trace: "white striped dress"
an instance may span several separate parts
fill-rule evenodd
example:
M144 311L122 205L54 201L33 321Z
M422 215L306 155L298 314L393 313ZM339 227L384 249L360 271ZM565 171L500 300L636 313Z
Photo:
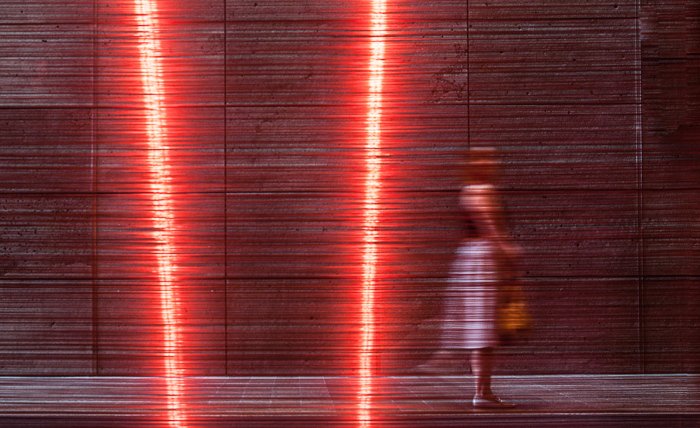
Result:
M489 208L494 204L492 186L484 185L464 186L460 200L463 207L469 212L473 212L474 207L468 205L481 204L480 209L487 214L474 217L477 234L475 238L465 239L456 252L456 257L451 270L447 291L444 317L443 346L449 349L474 349L498 346L496 323L497 285L499 277L498 267L497 244L492 236L495 225L488 214Z

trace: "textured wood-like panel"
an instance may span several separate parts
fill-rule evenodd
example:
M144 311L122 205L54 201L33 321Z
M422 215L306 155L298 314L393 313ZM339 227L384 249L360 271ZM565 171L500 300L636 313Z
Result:
M635 277L637 273L638 254L637 195L634 191L612 189L607 191L593 190L543 191L536 195L525 191L514 191L506 193L513 224L513 231L524 247L527 255L522 262L527 274L536 277L583 277L588 278Z
M75 279L4 279L0 280L0 298L3 303L0 312L0 375L89 375L92 371L92 352L91 281Z
M644 327L643 331L645 349L644 356L647 370L652 373L673 372L695 372L698 368L698 353L700 349L698 345L698 299L699 295L696 278L673 277L669 278L647 279L644 285Z
M98 133L97 170L99 191L97 221L98 267L98 371L105 374L157 374L163 371L163 344L162 293L157 274L157 245L153 235L153 210L149 148L146 133L146 117L139 63L140 35L131 0L99 4L98 50ZM225 252L224 201L224 43L223 2L202 0L185 4L177 2L159 2L160 38L166 98L169 163L172 173L172 213L178 227L173 232L177 261L177 293L184 310L176 315L182 328L180 345L187 374L223 374L225 370L225 347L224 256Z
M379 337L378 349L380 372L389 374L403 371L420 360L421 355L434 350L439 343L439 330L425 328L440 315L443 290L452 255L461 237L461 218L457 203L462 157L468 145L468 112L466 80L467 17L468 11L464 2L444 0L435 2L405 1L397 5L397 14L389 16L390 30L387 46L385 115L383 141L384 151L381 206L380 253L380 287L378 291Z
M697 297L700 254L698 243L698 211L700 207L700 156L700 128L697 123L700 118L700 55L700 3L694 2L643 2L641 27L644 140L642 159L644 191L641 195L643 203L643 242L642 267L644 274L643 291L644 323L643 327L646 368L652 372L697 370L700 365L698 347L700 336L700 301Z
M534 306L535 328L522 354L515 348L505 349L504 365L518 371L526 370L543 373L569 373L578 371L578 367L586 366L591 373L636 373L640 363L638 302L636 298L638 287L636 279L587 277L579 279L569 278L553 278L528 282L528 297L537 302ZM532 359L522 357L531 353L537 355L538 364L533 367Z
M92 373L92 232L93 228L91 155L93 106L92 29L92 6L88 3L77 3L68 15L56 2L40 1L28 5L21 2L5 2L0 8L0 193L0 302L0 374L58 374L75 375Z
M476 20L480 19L497 21L518 20L522 21L529 20L551 20L562 19L569 20L573 18L589 19L634 18L638 15L636 9L639 3L635 0L628 0L613 2L606 0L593 0L589 1L583 0L564 1L558 0L538 0L523 2L516 0L501 1L497 3L481 0L473 0L469 2L470 16Z
M503 195L515 239L523 246L523 265L537 326L527 347L507 349L506 367L518 371L527 368L545 372L568 372L582 366L593 372L632 372L640 368L638 320L639 233L637 107L636 21L634 4L547 4L500 4L489 7L473 3L470 25L470 133L472 145L494 145L501 148L505 161L503 185L510 190ZM538 354L536 369L524 355Z
M354 24L357 5L345 2L248 1L229 3L227 29L227 198L229 342L229 373L346 373L353 370L357 336L359 294L356 289L359 266L361 188L356 185L362 166L363 131L355 125L364 121L364 84L353 77L365 76L361 29Z

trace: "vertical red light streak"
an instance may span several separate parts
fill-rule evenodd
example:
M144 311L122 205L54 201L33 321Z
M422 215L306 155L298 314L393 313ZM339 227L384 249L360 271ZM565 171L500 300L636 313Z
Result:
M358 421L362 428L371 425L371 415L373 384L373 360L375 336L375 298L377 259L377 248L379 217L379 208L378 203L381 184L381 138L382 100L386 22L386 0L373 0L371 14L370 50L366 129L366 165L363 237L363 273L361 317L362 321L360 359L358 409Z
M152 0L135 0L135 10L138 24L141 77L146 115L146 128L148 140L148 162L151 178L150 184L153 221L153 236L156 243L156 252L164 339L163 343L165 376L167 398L168 420L171 427L184 428L186 424L181 401L182 390L181 377L183 373L181 358L179 353L180 333L178 325L179 301L175 279L176 263L176 253L174 239L174 212L172 200L172 176L169 163L169 149L167 143L167 117L164 98L163 75L160 57L161 48L158 36L158 26L156 2Z

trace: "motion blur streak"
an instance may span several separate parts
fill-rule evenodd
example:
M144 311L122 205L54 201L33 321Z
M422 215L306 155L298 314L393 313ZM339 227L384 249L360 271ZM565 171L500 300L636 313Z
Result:
M362 324L359 379L358 416L359 425L365 427L371 424L371 415L373 384L373 361L375 333L375 297L379 211L378 201L381 185L381 141L382 95L386 24L386 0L372 0L368 95L367 104L366 153L366 167L363 235L363 271L362 308L361 312Z
M161 50L158 34L157 5L154 0L135 0L135 10L139 28L139 43L141 75L146 116L146 122L148 141L148 161L151 178L150 185L152 204L153 236L156 243L156 251L161 308L164 337L164 362L167 396L168 421L170 427L185 428L186 422L181 400L182 392L181 378L183 374L181 358L179 350L180 336L178 323L179 299L176 281L176 252L173 234L174 228L173 204L171 199L172 191L172 176L169 164L169 157L167 129L167 117L164 100L163 75L160 58Z

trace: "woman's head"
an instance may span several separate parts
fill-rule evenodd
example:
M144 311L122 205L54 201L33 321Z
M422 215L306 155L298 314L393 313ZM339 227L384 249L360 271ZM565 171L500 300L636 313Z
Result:
M464 181L468 184L477 184L494 183L497 179L499 163L497 157L497 151L491 147L485 147L481 148L474 148L470 150L468 154L464 172Z

